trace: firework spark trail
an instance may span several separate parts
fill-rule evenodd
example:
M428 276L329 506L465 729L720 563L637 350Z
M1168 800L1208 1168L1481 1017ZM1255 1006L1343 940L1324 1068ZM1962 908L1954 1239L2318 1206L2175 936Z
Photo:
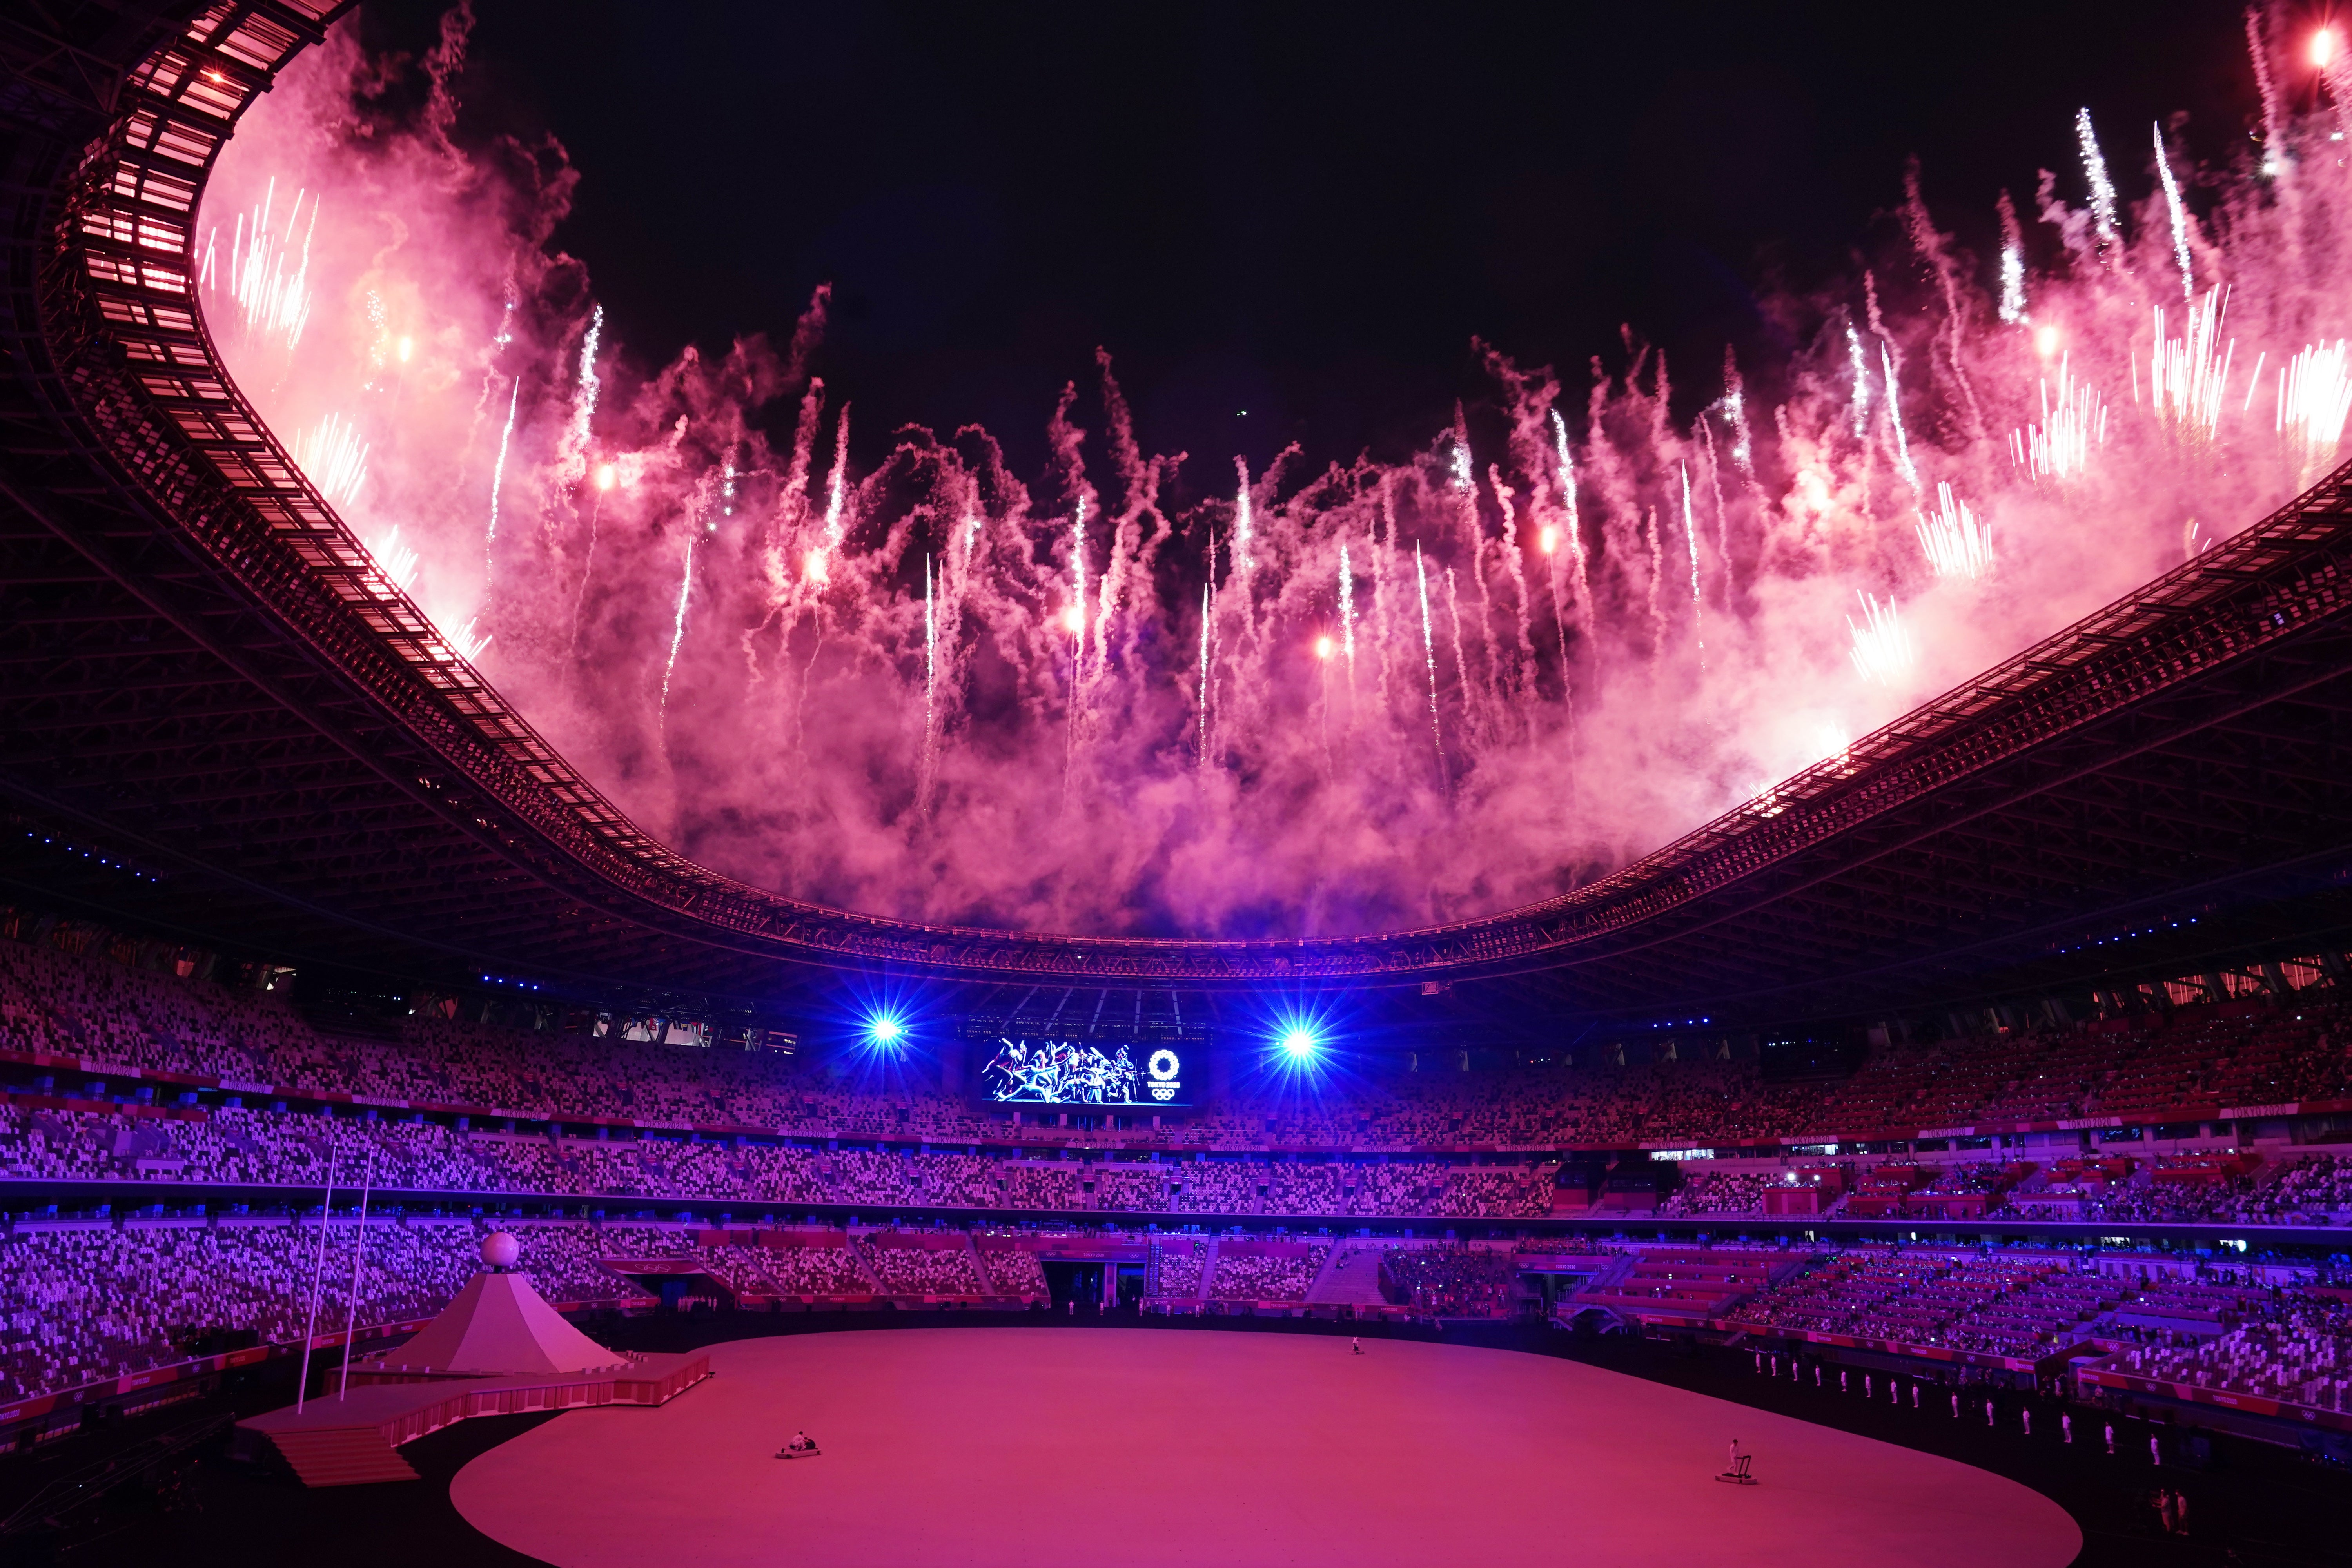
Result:
M1254 567L1254 524L1249 478L1245 460L1237 457L1235 460L1238 480L1236 495L1235 529L1234 539L1234 562L1236 572L1246 574Z
M1433 749L1439 782L1446 798L1451 799L1450 778L1439 711L1438 678L1433 645L1433 636L1429 604L1426 567L1420 546L1415 544L1415 562L1429 698Z
M2158 422L2174 439L2202 447L2217 438L2221 401L2234 352L2234 341L2221 346L2219 330L2225 300L2223 289L2217 285L2200 300L2191 301L2184 331L2179 339L2167 336L2165 310L2159 306L2153 310L2155 343L2149 361L2149 389Z
M2074 127L2090 191L2098 252L2104 258L2116 261L2119 250L2116 220L2116 195L2096 140L2088 109L2080 109Z
M1978 519L1965 502L1957 499L1948 481L1938 484L1938 509L1932 518L1923 514L1916 528L1923 552L1935 575L1976 581L1990 575L1995 560L1990 525Z
M925 661L924 732L921 767L919 773L917 808L922 815L929 816L936 785L938 720L937 711L937 656L939 640L933 556L927 551L924 557L924 617Z
M1351 733L1355 723L1356 648L1353 575L1347 537L1343 535L1339 544L1339 601L1349 697L1349 725Z
M1891 597L1883 602L1868 593L1857 593L1864 616L1864 625L1856 626L1849 615L1848 623L1853 645L1849 654L1853 667L1865 680L1889 687L1896 686L1916 664L1916 651L1898 616L1895 602Z
M1592 608L1580 524L1576 477L1564 421L1556 408L1549 413L1554 434L1558 481L1560 487L1566 524L1565 542L1568 548L1571 591L1580 623L1590 625ZM1563 647L1565 650L1565 632L1563 627Z
M1710 421L1703 414L1696 423L1706 458L1706 467L1717 522L1717 551L1722 565L1723 590L1720 599L1727 611L1732 607L1733 577L1730 517L1724 494L1721 466ZM1751 475L1746 479L1753 494L1758 488Z
M395 524L379 544L370 544L362 538L362 546L388 583L404 592L408 591L418 573L421 563L420 553L402 539L399 526Z
M686 531L686 548L675 615L674 626L663 679L657 712L657 724L666 742L667 706L672 681L686 628L692 580L695 552L698 540L697 531L690 528Z
M1901 415L1895 368L1885 342L1882 340L1880 345L1882 366L1885 380L1887 409L1895 442L1897 466L1906 481L1916 496L1921 489L1918 474L1912 459Z
M604 316L601 304L594 306L583 340L572 416L562 440L557 477L559 485L576 484L584 476L591 428L601 384L595 365Z
M2043 423L2011 435L2010 444L2013 465L2039 483L2044 480L2062 484L2080 479L2086 471L2093 449L2105 444L2107 424L2105 408L2094 388L2074 377L2070 354L2062 358L2054 403L2047 377L2040 383Z
M1663 565L1663 547L1655 506L1645 510L1643 540L1645 549L1646 574L1643 585L1645 605L1653 635L1652 654L1654 658L1664 652L1666 643L1666 626L1660 602Z
M828 500L820 543L808 551L804 565L804 578L820 588L828 582L832 563L845 538L846 466L850 422L850 407L845 404L836 424L836 444L835 459L828 479Z
M310 227L306 230L299 262L291 275L287 269L294 224L299 220L306 192L298 191L283 236L273 237L275 178L268 181L263 202L249 216L240 211L233 227L228 290L238 306L246 331L283 337L288 351L298 347L314 303L308 279L310 250L320 201L312 200ZM209 239L204 272L206 282L217 279Z
M1384 479L1379 488L1379 506L1371 524L1369 541L1371 556L1368 570L1373 591L1373 644L1378 655L1377 711L1385 716L1391 711L1393 700L1393 667L1401 639L1396 629L1395 585L1401 579L1395 530L1392 484Z
M1725 353L1726 391L1719 403L1733 436L1732 457L1742 474L1750 479L1755 478L1753 433L1747 416L1744 384L1733 349L1727 344Z
M1570 640L1569 619L1561 591L1562 570L1554 550L1559 541L1546 540L1544 546L1551 605L1559 650L1559 667L1568 753L1567 767L1570 809L1575 809L1578 747L1576 687ZM1574 588L1581 625L1590 625L1583 596L1588 591L1583 574L1574 472L1563 421L1555 408L1549 411L1555 439L1556 477L1563 496L1566 524L1565 542L1571 555Z
M1505 482L1498 467L1489 464L1488 479L1502 515L1503 526L1499 552L1512 580L1516 602L1516 647L1510 684L1513 694L1533 689L1535 656L1532 630L1532 606L1524 564L1525 546L1514 501L1517 492ZM1534 740L1535 713L1522 705L1521 724L1525 739Z
M2334 461L2348 415L2352 415L2352 345L2340 339L2336 343L2306 346L2280 370L2275 427L2296 466L2298 489Z
M1706 669L1697 526L1692 502L1687 466L1685 462L1681 468L1681 485L1685 530L1688 552L1689 575L1694 618L1693 634L1702 673Z
M1853 433L1858 440L1866 439L1870 389L1870 380L1860 334L1850 319L1845 327L1852 376L1851 413Z
M2263 155L2260 172L2273 178L2284 171L2277 152L2284 139L2276 85L2257 9L2249 5L2243 16L2249 57L2252 64L2262 107Z
M1944 331L1930 340L1928 356L1930 374L1934 374L1937 353L1940 349L1946 375L1958 389L1968 412L1970 434L1980 442L1988 433L1983 414L1968 370L1965 329L1971 311L1961 297L1961 267L1954 258L1948 237L1935 226L1921 190L1916 163L1906 173L1906 229L1915 252L1934 274L1943 304Z
M600 485L597 495L592 503L591 526L580 578L575 591L572 611L570 637L567 646L567 658L577 658L580 629L586 596L592 578L597 547L604 487Z
M1075 506L1071 532L1071 558L1073 579L1071 605L1066 616L1075 640L1073 671L1073 708L1076 702L1076 687L1083 682L1087 621L1086 605L1086 498L1081 494Z
M2021 325L2030 323L2027 304L2023 244L2021 224L2008 190L2000 191L1997 206L2001 229L2000 287L1997 314L2001 322L2008 325Z
M1209 741L1211 654L1211 635L1213 617L1213 583L1204 583L1202 589L1198 706L1199 713L1198 764L1204 773L1209 765Z
M2180 274L2184 301L2192 301L2195 298L2188 223L2179 185L2173 174L2165 146L2161 125L2157 125L2153 132L2155 157L2168 210L2175 256Z
M355 426L343 422L338 414L331 413L317 426L297 437L290 456L327 502L340 510L353 502L367 476L368 444L359 438Z
M484 547L485 570L484 578L486 586L491 580L494 571L494 561L503 477L514 426L520 383L519 375L515 380L510 396L509 410L502 432L493 476Z
M1465 737L1465 747L1473 750L1487 731L1486 716L1477 709L1477 690L1465 656L1465 644L1456 570L1449 565L1445 573L1445 584L1449 613L1452 647L1464 711L1461 728Z

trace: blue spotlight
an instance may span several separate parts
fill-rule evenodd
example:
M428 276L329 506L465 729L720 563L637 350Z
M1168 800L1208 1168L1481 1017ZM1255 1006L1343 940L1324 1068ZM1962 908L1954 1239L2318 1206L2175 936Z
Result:
M1303 1026L1294 1026L1282 1035L1279 1044L1285 1054L1293 1060L1302 1060L1311 1058L1318 1049L1320 1042L1313 1031Z
M886 1014L876 1016L868 1023L868 1037L871 1044L883 1048L894 1047L904 1038L905 1026L895 1017Z

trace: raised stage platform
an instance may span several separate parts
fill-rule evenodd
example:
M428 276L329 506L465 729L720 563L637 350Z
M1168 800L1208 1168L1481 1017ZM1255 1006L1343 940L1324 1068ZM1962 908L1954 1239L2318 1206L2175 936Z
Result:
M292 1405L239 1423L232 1451L242 1457L257 1457L263 1444L274 1446L308 1486L320 1487L419 1479L397 1451L398 1446L470 1416L626 1405L658 1407L712 1373L709 1352L643 1357L625 1371L503 1376L403 1378L354 1372L352 1385L342 1397L331 1391L310 1400L299 1414Z

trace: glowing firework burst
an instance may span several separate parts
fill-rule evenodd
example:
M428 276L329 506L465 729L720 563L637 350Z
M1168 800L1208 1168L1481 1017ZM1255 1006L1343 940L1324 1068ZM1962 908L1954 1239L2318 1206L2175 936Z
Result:
M290 454L308 479L328 503L341 510L354 500L367 475L368 445L359 438L355 426L344 422L338 414L330 413L318 424L297 437Z
M1917 537L1931 570L1939 577L1976 581L1990 575L1995 562L1990 525L1978 518L1965 502L1958 500L1949 483L1938 483L1938 508L1933 515L1923 514L1916 525Z
M469 617L457 633L443 632L450 651L468 662L476 661L493 640L490 633L478 629L478 619Z
M2086 472L2093 452L2105 443L2107 429L2106 409L2095 389L2074 378L2069 355L2062 359L2054 397L2047 377L2041 382L2042 422L2012 434L2010 444L2013 464L2037 482L2064 484L2080 479Z
M2276 428L2299 472L2298 485L2334 461L2348 414L2352 414L2352 355L2345 340L2304 348L2279 372Z
M271 180L261 203L249 214L238 213L232 228L226 285L247 331L283 338L289 352L299 344L314 303L309 279L310 248L320 203L312 198L299 252L293 243L307 194L299 190L280 232L274 215L275 179ZM206 254L198 272L201 287L218 288L217 225L207 240Z
M2173 440L2200 449L2216 440L2223 393L2234 352L2234 341L2222 344L2219 331L2224 303L2223 290L2218 286L2189 306L2181 336L2168 337L2166 312L2161 306L2153 309L2155 342L2148 363L2150 396L2160 426Z
M409 590L416 578L420 564L419 552L403 540L398 525L394 525L380 543L371 544L362 541L379 570L390 583L404 591Z
M1858 626L1850 616L1846 618L1852 638L1850 659L1864 679L1891 688L1899 684L1916 665L1916 649L1899 617L1895 601L1891 597L1883 601L1869 593L1857 593L1864 618Z

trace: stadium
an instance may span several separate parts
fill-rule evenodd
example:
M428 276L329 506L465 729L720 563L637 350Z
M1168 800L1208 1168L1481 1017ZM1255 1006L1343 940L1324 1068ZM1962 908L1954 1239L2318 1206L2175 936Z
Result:
M1477 344L1484 385L1423 450L1309 475L1274 454L1193 491L1141 439L1103 353L1096 447L1066 388L1033 473L975 427L858 444L813 365L839 299L818 286L792 339L646 368L548 237L570 176L453 141L471 10L402 57L325 0L68 0L0 21L0 1532L14 1561L631 1562L1454 1562L1562 1550L1621 1562L2338 1563L2352 1437L2352 460L2341 236L2352 233L2352 77L2332 30L2284 9L2244 18L2262 130L2244 180L2167 149L2123 208L2084 110L2081 208L2045 174L2040 229L1977 269L1910 185L1905 270L1863 272L1771 367L1725 360L1704 405L1633 340L1584 397Z

